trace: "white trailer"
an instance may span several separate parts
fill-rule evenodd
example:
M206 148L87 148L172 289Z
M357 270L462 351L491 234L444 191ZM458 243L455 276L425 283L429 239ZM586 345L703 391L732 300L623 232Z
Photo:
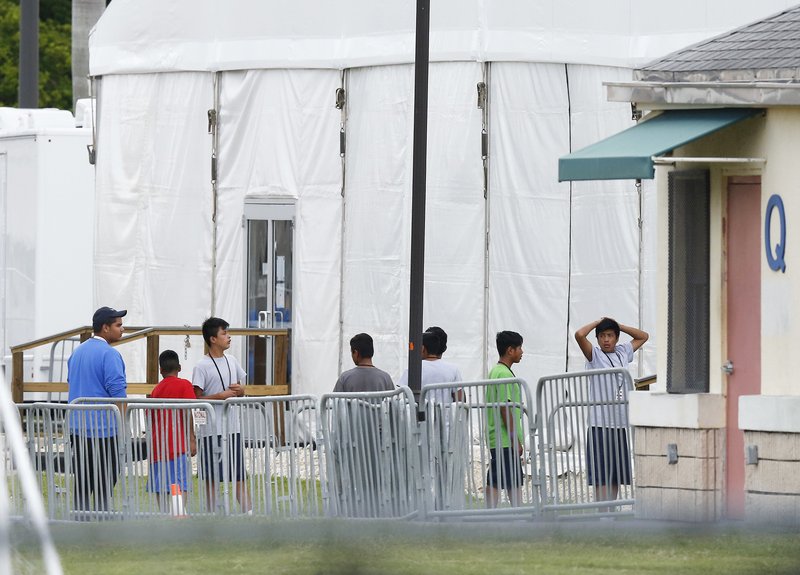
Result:
M87 146L92 142L91 128L78 126L70 111L49 109L31 110L0 108L0 274L0 366L10 376L10 347L88 323L91 318L93 300L94 170L89 161ZM50 361L48 348L25 357L25 381L45 381L49 378Z

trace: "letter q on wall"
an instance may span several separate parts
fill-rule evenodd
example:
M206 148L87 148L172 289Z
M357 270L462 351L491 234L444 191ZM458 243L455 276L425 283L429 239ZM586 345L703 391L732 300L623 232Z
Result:
M786 267L785 259L786 241L786 221L783 201L779 195L775 194L769 198L766 209L765 218L765 229L764 227L766 256L770 268L775 271L780 271L785 273ZM773 214L777 209L779 220L779 242L773 245L771 229L772 218Z

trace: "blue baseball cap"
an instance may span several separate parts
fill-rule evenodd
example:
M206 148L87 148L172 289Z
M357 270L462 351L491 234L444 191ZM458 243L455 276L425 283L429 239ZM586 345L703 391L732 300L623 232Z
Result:
M118 318L123 317L127 314L127 310L118 310L105 306L98 309L94 312L92 323L94 329L98 329L104 325L111 322L111 320Z

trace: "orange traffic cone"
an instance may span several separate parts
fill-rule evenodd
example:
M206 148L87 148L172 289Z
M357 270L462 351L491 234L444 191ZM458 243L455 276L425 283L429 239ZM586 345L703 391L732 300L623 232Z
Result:
M186 517L182 492L180 485L174 482L171 486L171 509L173 517Z

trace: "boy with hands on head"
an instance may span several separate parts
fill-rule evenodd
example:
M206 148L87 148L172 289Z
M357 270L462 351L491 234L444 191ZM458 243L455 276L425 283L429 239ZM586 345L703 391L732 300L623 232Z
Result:
M594 486L595 501L612 501L617 499L620 485L630 485L631 479L630 453L628 445L627 391L616 375L607 376L599 375L590 379L589 398L590 403L588 421L586 462L588 484ZM587 362L585 366L587 370L620 368L625 370L633 359L635 353L649 338L649 334L639 329L620 324L611 318L603 317L576 330L575 338ZM588 341L587 336L594 329L598 345L594 346ZM630 336L633 340L619 343L620 332ZM611 510L607 507L599 510Z

